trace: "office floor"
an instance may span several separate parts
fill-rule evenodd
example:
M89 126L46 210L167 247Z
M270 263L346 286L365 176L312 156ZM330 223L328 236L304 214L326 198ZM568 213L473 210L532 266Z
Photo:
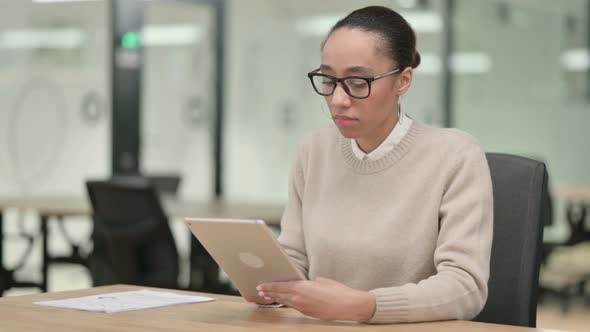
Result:
M590 331L590 303L586 303L580 299L572 301L569 309L566 313L562 313L559 301L552 297L548 297L538 307L537 325L542 328L571 331ZM85 268L81 266L65 264L51 267L49 271L49 292L82 289L91 287L91 279ZM187 264L190 235L182 223L172 223L172 229L180 254L181 259L186 261L181 264ZM17 273L17 277L25 277L29 279L40 278L40 263L41 249L38 245L34 248L28 263ZM16 228L15 218L8 213L5 219L4 234L16 234L20 228L33 233L38 229L34 217L26 217L21 221L24 227ZM4 246L4 260L8 266L13 266L25 247L21 240L7 240ZM82 220L72 220L66 221L66 226L70 234L78 241L87 237L90 232L90 222ZM50 223L50 252L57 254L67 253L68 249L63 240L63 236L54 223ZM36 293L38 289L14 289L6 292L5 296L13 296ZM187 271L181 271L180 283L188 278Z

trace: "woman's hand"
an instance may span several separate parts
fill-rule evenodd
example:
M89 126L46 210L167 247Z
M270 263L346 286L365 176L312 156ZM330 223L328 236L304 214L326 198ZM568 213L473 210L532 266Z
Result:
M355 321L368 320L373 316L375 309L375 298L371 293L353 289L333 280L324 278L318 278L315 280L265 283L258 286L259 296L267 301L280 303L286 305L295 309L306 315L325 320L351 320Z

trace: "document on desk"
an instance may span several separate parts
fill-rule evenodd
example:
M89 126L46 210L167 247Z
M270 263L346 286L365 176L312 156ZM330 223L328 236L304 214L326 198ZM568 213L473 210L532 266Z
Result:
M35 302L35 304L64 308L81 310L99 312L111 313L152 308L180 304L194 303L214 301L213 298L206 297L185 295L168 292L145 290L133 291L101 294L90 296L59 300Z

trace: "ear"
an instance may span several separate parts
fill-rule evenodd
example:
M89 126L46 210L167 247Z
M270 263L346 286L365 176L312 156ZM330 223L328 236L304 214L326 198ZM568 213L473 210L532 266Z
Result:
M394 92L399 96L400 96L404 95L411 85L413 76L413 68L409 67L407 67L399 74L399 78L397 83L395 87L396 91Z

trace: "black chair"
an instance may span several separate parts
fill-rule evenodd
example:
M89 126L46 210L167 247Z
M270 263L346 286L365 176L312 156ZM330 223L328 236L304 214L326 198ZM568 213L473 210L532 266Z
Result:
M544 163L521 157L507 154L487 153L487 158L491 173L493 187L494 211L493 243L492 245L488 299L481 313L476 317L476 321L492 323L536 327L536 309L540 260L541 256L543 227L548 211L544 206L547 201L547 186L548 176Z
M95 286L117 283L122 283L169 288L178 288L178 276L179 272L178 253L168 222L155 189L149 182L125 183L113 181L87 181L87 188L94 212L94 230L93 235L94 247L89 259L89 267Z
M181 177L177 175L171 174L146 175L136 174L127 174L125 175L116 175L111 178L112 181L125 184L135 185L152 184L159 194L176 194L181 181ZM59 263L78 264L88 267L88 263L86 251L83 250L82 243L76 243L73 238L67 230L64 223L64 218L60 217L54 219L58 226L64 239L72 250L71 255L51 257L51 264Z
M148 182L153 185L157 192L163 194L176 194L180 185L181 181L181 177L179 175L171 174L152 174L148 175L138 174L126 174L124 175L115 175L110 179L116 182L127 183L133 184L136 183L143 183Z
M0 256L2 253L2 247L6 240L17 240L26 242L26 248L18 260L16 265L10 268L6 268L0 264L0 297L2 297L5 291L12 288L29 288L36 287L43 290L42 284L31 281L23 281L16 278L17 271L21 270L29 260L31 254L33 250L35 242L35 235L28 232L24 229L24 222L22 214L19 214L18 226L18 230L16 234L6 234L3 229L3 211L0 209Z

